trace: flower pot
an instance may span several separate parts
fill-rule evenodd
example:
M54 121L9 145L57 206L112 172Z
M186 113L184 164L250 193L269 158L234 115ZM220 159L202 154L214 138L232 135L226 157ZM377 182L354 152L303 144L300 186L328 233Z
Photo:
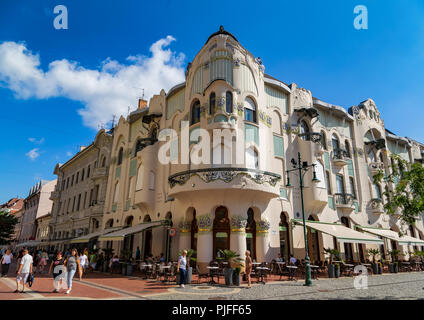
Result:
M229 286L232 285L232 279L233 269L231 268L225 268L224 271L225 285Z
M108 267L109 263L106 261L104 261L103 266L102 272L103 270L103 272L107 272L108 271Z
M126 274L126 264L122 264L121 274L125 276Z
M379 268L378 264L374 263L373 262L372 267L373 274L378 274L378 270Z
M331 278L335 278L335 265L331 264L329 264L328 267L328 277Z
M240 274L235 272L233 272L232 280L233 284L233 285L238 286L240 286Z
M192 267L187 267L186 276L185 284L191 284L192 280Z
M399 270L398 263L395 263L394 266L394 273L398 273Z
M129 263L125 266L127 267L126 270L126 274L127 276L131 276L133 272L133 268L132 264Z
M390 273L394 273L394 264L389 264L389 269Z
M335 265L335 278L339 278L340 276L340 265Z

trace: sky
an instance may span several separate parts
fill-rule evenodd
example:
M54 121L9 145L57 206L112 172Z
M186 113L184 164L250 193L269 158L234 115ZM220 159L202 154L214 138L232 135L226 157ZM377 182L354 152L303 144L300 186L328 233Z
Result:
M407 136L424 143L424 131L421 126L424 118L424 2L420 0L394 1L389 0L297 1L206 1L68 0L0 0L0 118L3 130L0 142L0 204L15 196L25 197L32 186L41 179L55 179L53 172L56 164L67 162L82 146L91 144L99 127L110 127L113 116L125 115L136 108L138 97L148 98L183 81L185 68L204 44L208 37L222 25L238 39L240 43L256 57L261 57L268 74L287 83L295 83L312 91L313 96L326 102L348 108L370 97L374 100L388 129L401 136ZM354 7L363 4L368 12L368 28L359 30L354 27ZM53 12L58 4L67 7L67 29L56 29L53 22L62 12Z

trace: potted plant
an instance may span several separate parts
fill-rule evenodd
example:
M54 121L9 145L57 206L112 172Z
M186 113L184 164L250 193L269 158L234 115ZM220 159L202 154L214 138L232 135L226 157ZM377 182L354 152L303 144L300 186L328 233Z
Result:
M339 258L340 254L338 250L334 249L327 248L324 248L324 253L329 255L329 262L327 270L328 270L328 274L329 278L338 278L340 275L340 267L339 263L333 263L333 259L335 258Z
M240 286L240 278L241 266L237 266L239 267L234 268L233 275L233 279L232 277L233 283L233 285L238 286Z
M380 251L377 249L368 249L368 255L371 255L372 257L372 266L373 274L379 274L379 265L376 261L376 256L380 254Z
M225 282L226 285L232 285L233 272L233 268L235 267L239 267L242 260L239 255L235 252L230 250L224 249L226 250L219 250L221 257L216 259L227 261L228 263L224 270L224 274Z
M124 263L122 265L122 275L127 275L128 263L129 260L130 262L131 251L127 249L123 249L121 252L120 257L120 261L121 259ZM131 264L130 270L132 273L132 266Z
M186 279L185 284L191 284L192 278L192 268L190 262L191 261L197 262L196 261L198 260L192 255L195 255L196 251L192 249L188 249L187 251L186 262ZM181 256L183 255L183 250L179 251L178 255ZM176 283L179 283L179 271L177 275L178 277L178 282Z
M400 250L394 249L388 252L391 257L391 264L389 264L389 268L390 272L394 273L398 273L399 268L398 267L398 257L400 253Z

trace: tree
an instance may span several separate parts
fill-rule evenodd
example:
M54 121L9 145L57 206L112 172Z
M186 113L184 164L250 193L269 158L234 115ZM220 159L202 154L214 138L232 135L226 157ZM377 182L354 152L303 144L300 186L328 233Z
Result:
M424 213L424 167L419 163L410 163L402 159L396 155L392 155L391 174L385 175L383 171L380 170L377 174L373 176L375 183L379 183L383 180L392 184L393 188L386 188L383 194L384 194L387 200L384 207L389 215L392 215L398 213L400 214L401 221L410 225L414 225L416 220Z
M18 222L18 219L9 213L9 210L6 210L2 209L1 211L0 209L0 244L7 244L11 241L14 234L14 230L15 226Z

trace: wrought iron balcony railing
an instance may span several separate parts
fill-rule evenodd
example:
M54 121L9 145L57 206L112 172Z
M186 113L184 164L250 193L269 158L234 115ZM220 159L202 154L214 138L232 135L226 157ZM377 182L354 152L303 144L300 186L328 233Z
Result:
M304 133L299 133L298 136L302 139L306 141L310 141L316 143L320 143L322 140L322 134L318 132L306 132Z
M262 184L266 183L274 187L278 181L281 180L281 175L274 173L255 169L245 168L235 168L229 167L227 168L210 168L190 170L185 171L171 175L168 179L171 188L175 186L176 184L183 185L193 176L195 175L202 179L203 181L208 183L212 181L221 180L227 183L231 182L236 176L240 175L244 175L254 182L258 184Z
M336 160L344 160L349 157L349 155L347 151L344 149L338 148L333 150L333 159Z
M353 205L353 202L354 198L352 194L344 193L335 193L334 196L336 204L337 205L349 206Z

